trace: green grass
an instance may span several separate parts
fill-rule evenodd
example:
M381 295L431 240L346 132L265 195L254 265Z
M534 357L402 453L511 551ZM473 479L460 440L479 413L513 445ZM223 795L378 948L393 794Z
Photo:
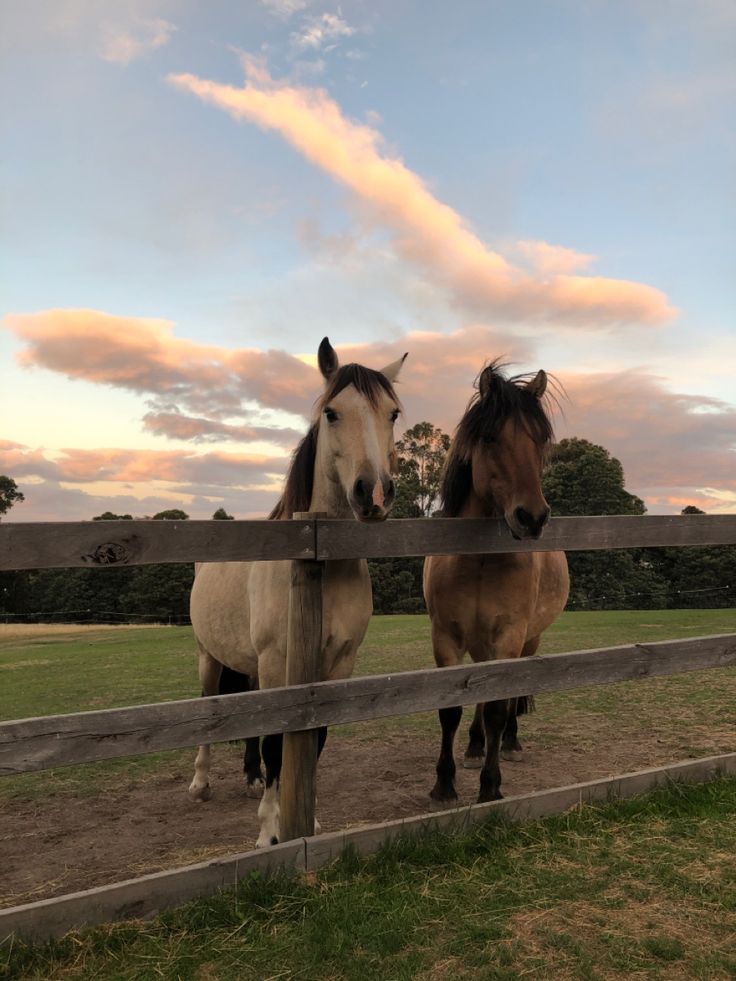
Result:
M707 979L736 976L736 863L736 780L723 780L696 787L675 784L638 799L592 807L541 821L512 826L497 820L460 837L436 833L394 843L367 860L349 856L319 873L248 879L237 890L193 903L153 921L102 928L42 947L6 946L4 968L7 979L93 978L98 979L316 979L354 981L419 979L614 978L637 977Z
M0 628L0 720L99 709L197 696L199 689L192 629L179 627L139 627L54 629L37 636L16 637ZM540 713L525 720L524 730L540 747L565 748L573 740L579 743L598 716L620 716L629 730L649 728L662 716L682 720L682 756L706 755L710 750L700 724L705 720L724 723L736 698L736 669L724 669L655 680L563 692L540 697ZM716 610L567 612L544 634L542 652L548 653L736 631L736 609ZM139 779L185 760L192 762L190 749L3 779L0 783L0 800L65 792L81 796L99 793L121 781ZM424 616L373 617L355 669L358 675L414 670L433 666L428 618ZM403 732L409 736L437 731L434 712L338 727L331 738L373 739Z

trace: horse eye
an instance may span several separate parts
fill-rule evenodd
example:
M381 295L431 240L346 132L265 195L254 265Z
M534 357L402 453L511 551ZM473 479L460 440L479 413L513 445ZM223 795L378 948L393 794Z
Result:
M328 422L332 423L336 422L338 417L336 412L332 408L327 408L324 410L324 414Z
M395 423L400 413L398 409L397 409L392 412L390 417L392 423Z

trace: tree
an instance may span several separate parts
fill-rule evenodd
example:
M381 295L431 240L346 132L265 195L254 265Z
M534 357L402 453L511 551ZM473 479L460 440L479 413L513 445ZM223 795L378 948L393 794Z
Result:
M391 513L394 518L410 518L430 516L438 502L442 470L451 438L427 421L419 423L405 432L401 439L397 441L398 467L395 502ZM377 613L418 613L424 610L422 583L423 560L419 558L390 558L371 560L369 564L373 587L374 609Z
M214 512L212 516L212 520L234 520L234 516L228 514L224 508L220 507Z
M543 482L544 492L554 514L569 515L644 514L646 510L643 500L625 490L623 468L619 460L615 458L603 447L578 437L563 440L553 448Z
M651 563L661 577L667 580L669 589L668 606L672 608L720 608L736 606L736 546L691 546L675 548L662 548L648 550ZM682 515L706 514L700 509L690 504L681 511Z
M5 475L0 475L0 516L6 514L14 504L22 502L25 500L23 493L18 490L15 480Z
M153 516L153 520L189 520L189 515L184 512L183 510L175 508L161 511Z
M429 422L424 421L407 430L396 445L399 462L399 470L397 482L397 496L393 511L395 517L408 517L431 516L439 496L441 475L451 438Z
M115 520L132 520L132 516L128 514L121 515L115 514L109 511L105 511L100 515L93 517L92 521Z
M553 448L548 468L543 476L543 490L554 515L577 515L644 514L646 510L643 500L625 490L623 466L605 448L582 438L564 439ZM567 555L571 581L570 606L574 609L662 608L667 605L667 584L652 563L648 553L642 550L612 550L592 552L572 552Z

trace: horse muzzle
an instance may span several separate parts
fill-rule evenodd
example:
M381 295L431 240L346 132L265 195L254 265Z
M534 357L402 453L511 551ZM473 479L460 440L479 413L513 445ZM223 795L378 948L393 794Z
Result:
M349 496L349 503L357 519L364 522L371 522L382 521L387 518L393 504L395 496L395 486L393 481L389 476L374 481L364 478L357 479Z
M507 524L514 538L520 540L528 538L537 539L541 536L542 532L550 517L550 508L546 507L538 513L534 514L521 507L517 507L511 514L505 514Z

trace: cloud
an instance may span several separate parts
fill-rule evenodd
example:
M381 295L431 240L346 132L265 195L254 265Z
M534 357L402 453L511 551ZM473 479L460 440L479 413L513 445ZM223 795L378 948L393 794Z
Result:
M260 0L261 4L271 13L283 20L287 20L297 13L305 9L309 4L309 0Z
M736 407L707 396L671 392L661 377L642 370L580 375L560 373L569 399L565 405L565 418L557 425L558 435L577 435L603 445L622 461L629 487L654 505L683 500L688 504L707 500L709 510L732 510L736 495Z
M401 427L427 420L452 433L473 391L473 381L487 360L500 357L524 369L545 368L558 376L568 395L555 425L559 436L581 436L604 446L623 462L629 488L658 509L672 510L676 502L695 503L707 510L733 510L736 499L736 407L710 397L673 391L663 378L645 370L574 373L562 371L554 364L537 364L536 340L482 325L471 325L447 335L415 330L389 341L337 346L340 359L379 367L408 350L410 356L396 386L406 410ZM46 311L10 318L10 328L27 342L21 360L95 383L131 389L151 398L154 404L144 417L145 428L160 435L202 443L216 440L269 441L291 450L300 437L300 428L252 422L260 407L285 408L307 417L322 385L317 371L298 357L281 352L223 348L175 338L170 324L157 320L116 317L87 311ZM200 452L193 450L65 449L53 452L0 442L0 470L15 477L84 486L134 484L140 488L161 482L174 494L202 495L204 488L239 492L238 513L254 511L262 486L270 486L285 469L287 454Z
M149 432L169 438L199 443L227 441L240 442L265 441L274 442L292 447L304 434L294 429L263 426L233 425L202 417L187 416L178 411L158 412L150 411L143 418L144 428Z
M399 255L423 268L426 273L439 280L462 307L484 315L491 314L518 321L541 319L589 327L608 327L628 323L657 324L672 318L676 312L662 292L643 283L558 272L530 274L484 244L457 212L437 199L418 176L385 150L380 133L373 127L346 119L337 103L324 90L296 86L273 80L262 63L245 62L247 80L242 88L223 85L188 74L169 75L169 82L228 112L232 116L278 132L306 158L355 193L377 223L393 232L393 245ZM570 259L579 254L545 244L548 266L550 257Z
M301 51L317 51L334 44L343 38L352 36L356 33L356 29L350 26L341 16L331 13L323 13L322 15L306 17L300 30L291 35L292 43Z
M528 261L533 271L544 277L567 274L587 269L596 260L596 256L580 253L573 249L565 247L552 245L543 241L518 241L515 246L515 250Z
M198 343L174 336L172 322L153 318L122 317L91 309L52 309L28 314L8 314L4 326L27 344L17 357L21 365L41 367L58 372L69 378L104 384L163 399L166 404L153 407L165 411L171 404L220 419L243 412L243 401L254 400L263 406L306 414L320 387L315 372L296 358L282 351L226 348Z
M67 448L52 452L0 440L0 471L14 473L15 479L38 478L76 485L107 483L134 484L156 482L170 483L207 484L212 486L245 488L272 483L274 478L285 471L287 458L247 454L228 454L220 452L200 453L177 450L147 450L120 448L83 449Z
M98 54L103 60L124 66L167 44L177 29L174 25L163 19L142 20L135 28L129 29L108 25L104 30Z

